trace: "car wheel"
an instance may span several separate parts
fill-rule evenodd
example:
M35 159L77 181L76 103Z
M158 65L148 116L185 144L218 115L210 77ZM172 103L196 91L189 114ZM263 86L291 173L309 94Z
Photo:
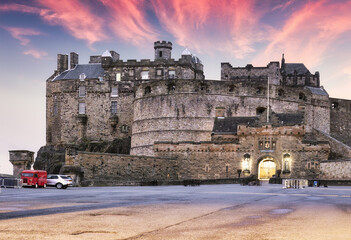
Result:
M36 182L35 187L36 188L38 188L38 184Z
M57 183L56 186L57 189L61 189L63 187L62 183Z
M45 184L44 183L43 188L46 188L47 186L47 184Z

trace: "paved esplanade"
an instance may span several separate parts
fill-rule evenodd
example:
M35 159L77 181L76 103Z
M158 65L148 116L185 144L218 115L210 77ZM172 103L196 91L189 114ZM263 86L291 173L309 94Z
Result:
M197 187L171 186L143 187L107 187L85 188L69 188L65 190L59 190L54 188L40 189L25 188L21 189L2 189L0 196L0 239L256 239L351 239L351 187L308 188L304 189L282 189L280 185L267 185L261 186L217 185L205 185Z

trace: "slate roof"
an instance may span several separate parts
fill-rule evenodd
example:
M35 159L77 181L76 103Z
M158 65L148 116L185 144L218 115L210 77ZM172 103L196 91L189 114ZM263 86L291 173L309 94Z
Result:
M298 75L300 74L304 75L302 74L310 73L308 69L307 69L303 63L286 63L284 69L286 74L294 74L295 71L295 69Z
M79 64L74 68L63 72L59 75L54 78L53 81L58 80L78 79L79 79L80 74L84 73L86 75L86 79L97 79L98 77L102 77L104 74L104 69L102 68L100 63L93 63L91 64Z
M275 114L279 121L279 125L286 126L292 126L294 125L303 124L303 122L304 114L296 113L293 114L289 113L281 113L279 114Z
M306 88L310 90L312 94L316 95L329 96L327 92L322 88L308 87L307 85Z
M215 119L214 126L212 132L215 133L228 133L237 134L237 125L240 124L245 124L252 125L259 119L256 117L228 117L224 118L217 118Z

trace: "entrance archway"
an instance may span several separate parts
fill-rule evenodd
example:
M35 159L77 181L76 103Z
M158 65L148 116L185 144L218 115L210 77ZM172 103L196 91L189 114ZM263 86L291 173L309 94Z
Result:
M275 161L271 158L265 158L259 163L258 170L258 175L260 180L265 180L269 179L274 175L276 174L276 165Z

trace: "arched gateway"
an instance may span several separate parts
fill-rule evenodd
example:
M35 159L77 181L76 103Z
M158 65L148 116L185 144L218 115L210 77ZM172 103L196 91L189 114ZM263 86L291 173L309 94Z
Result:
M259 160L258 169L258 178L261 180L267 180L271 178L272 176L276 174L277 165L275 160L271 157L264 157L260 162Z

